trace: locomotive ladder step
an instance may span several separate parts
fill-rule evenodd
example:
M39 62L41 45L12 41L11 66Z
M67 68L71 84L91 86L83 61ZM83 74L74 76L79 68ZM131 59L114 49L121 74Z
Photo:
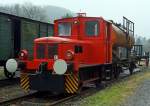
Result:
M106 72L110 72L112 70L108 70L107 68Z
M105 80L110 80L111 78L111 70L110 69L106 69L105 71L106 73Z
M112 79L109 77L104 78L107 80L108 80Z

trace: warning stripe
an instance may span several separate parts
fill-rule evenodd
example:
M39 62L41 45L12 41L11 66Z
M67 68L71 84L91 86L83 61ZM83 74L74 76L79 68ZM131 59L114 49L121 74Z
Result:
M74 93L76 90L73 84L68 80L67 81L66 79L67 83Z
M23 81L28 77L21 77L21 82Z
M74 89L75 87L77 90L77 84L76 86L72 79L67 77L67 82L68 80L69 84L70 82Z
M27 83L29 82L27 78L25 81L21 82L21 86L22 86Z
M65 89L68 93L72 93L67 89L69 88L65 88ZM66 84L65 86L67 86Z
M74 82L73 83L77 86L78 86L78 81L76 81L72 76L70 80Z
M27 92L29 90L29 85L24 88Z
M76 92L77 92L78 88L78 84L79 86L78 81L79 83L77 76L75 75L66 75L65 78L65 89L67 93L72 93L72 94Z
M75 75L73 76L76 81L77 83L78 81L77 75Z
M76 90L79 88L77 88L78 84L77 86L73 81L73 80L70 79L72 78L68 79L69 81Z
M21 84L29 79L28 78L27 76L23 77L25 76L21 77Z
M27 75L26 77L21 77L21 82L22 82L27 79L28 79Z
M68 89L70 93L73 93L72 89L70 88L68 84L66 84L66 88Z
M21 77L20 84L21 88L27 91L28 89L29 91L29 86L30 88L29 83L29 78L27 74L23 73L22 72L20 79Z
M27 85L28 87L28 82L27 82L23 85L22 86L24 89Z

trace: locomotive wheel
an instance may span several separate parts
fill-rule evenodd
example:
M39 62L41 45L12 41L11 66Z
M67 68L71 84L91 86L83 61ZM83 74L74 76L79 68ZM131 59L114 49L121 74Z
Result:
M101 81L102 82L99 78L99 80L96 80L95 83L96 88L99 89L103 88L102 85Z
M118 79L120 74L122 71L122 67L116 67L116 71L114 76L116 80L117 79Z
M82 88L83 88L83 84L80 84L78 89L76 93L77 94L81 94Z
M4 67L4 73L7 78L12 79L15 75L15 73L11 73L7 71L6 67Z
M133 69L134 68L130 67L129 68L130 75L134 74L133 73Z
M120 73L118 69L116 70L115 70L114 74L114 78L117 79L119 78L119 75Z

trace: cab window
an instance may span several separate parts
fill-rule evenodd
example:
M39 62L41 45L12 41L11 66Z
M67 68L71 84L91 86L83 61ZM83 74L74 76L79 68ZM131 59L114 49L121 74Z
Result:
M59 23L58 26L58 32L59 36L70 36L71 34L71 23L67 22L63 22L65 23Z
M98 36L99 34L99 22L97 21L89 21L85 23L85 32L87 36Z

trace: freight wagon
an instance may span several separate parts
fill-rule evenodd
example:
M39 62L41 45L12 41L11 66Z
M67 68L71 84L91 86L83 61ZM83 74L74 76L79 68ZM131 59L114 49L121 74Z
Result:
M29 55L30 59L32 59L33 45L33 40L36 38L47 36L52 36L53 34L53 24L42 22L26 18L17 16L4 13L1 13L0 11L0 66L4 66L4 72L6 77L11 78L15 75L14 73L12 74L7 71L5 67L5 64L8 59L13 58L17 58L18 56L18 54L21 49L25 49L29 51Z

